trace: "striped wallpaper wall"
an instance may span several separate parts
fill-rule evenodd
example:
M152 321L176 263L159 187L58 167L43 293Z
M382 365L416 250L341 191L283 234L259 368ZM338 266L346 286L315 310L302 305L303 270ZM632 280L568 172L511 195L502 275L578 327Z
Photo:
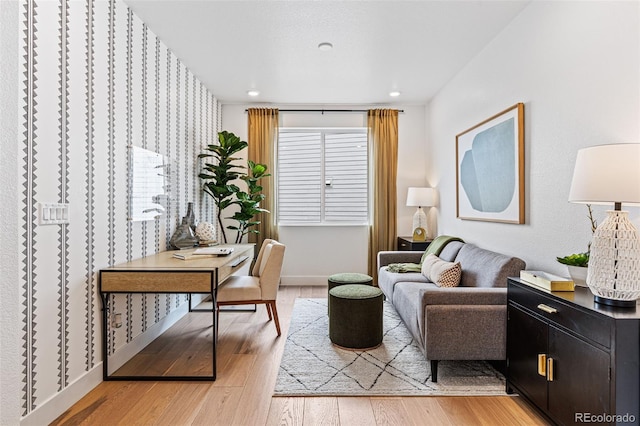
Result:
M20 182L22 221L20 231L20 251L22 328L22 415L26 416L41 404L62 391L101 362L101 306L97 290L97 271L101 268L166 249L167 243L188 202L194 202L199 220L214 221L213 203L204 197L197 177L200 167L196 156L206 144L213 143L221 122L219 102L163 43L120 0L20 0L21 104L21 136ZM132 222L127 219L129 198L128 148L131 144L169 156L174 166L168 215L153 221ZM110 330L108 337L109 353L115 352L186 301L185 295L117 295L111 300L113 312L122 312L124 327ZM37 206L42 202L70 203L70 224L39 226Z

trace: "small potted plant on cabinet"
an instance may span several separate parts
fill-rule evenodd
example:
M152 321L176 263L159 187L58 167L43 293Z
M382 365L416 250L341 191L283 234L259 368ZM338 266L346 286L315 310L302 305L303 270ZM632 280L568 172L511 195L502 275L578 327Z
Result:
M562 257L557 257L558 262L566 265L570 276L576 285L586 286L586 282L590 252L590 241L586 252L573 254ZM597 223L593 217L593 213L591 207L591 205L587 204L588 211L588 215L591 225L592 235L597 227Z

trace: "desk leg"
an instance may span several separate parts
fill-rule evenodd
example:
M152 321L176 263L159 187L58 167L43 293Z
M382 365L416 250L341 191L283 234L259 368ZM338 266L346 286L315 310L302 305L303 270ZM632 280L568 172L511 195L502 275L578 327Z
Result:
M100 292L102 303L103 320L102 329L102 342L103 364L103 381L109 380L108 371L108 341L107 337L108 327L109 305L109 293L104 293Z
M212 294L211 292L212 307L213 333L212 337L213 343L213 354L212 358L213 362L213 380L216 381L217 371L217 351L218 329L218 318L217 295L217 288L219 281L218 269L216 269L214 273L214 281L212 284Z

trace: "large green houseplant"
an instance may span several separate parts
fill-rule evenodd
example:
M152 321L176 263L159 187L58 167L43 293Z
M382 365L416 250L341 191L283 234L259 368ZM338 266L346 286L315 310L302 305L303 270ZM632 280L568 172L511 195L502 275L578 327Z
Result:
M262 192L262 187L258 183L259 180L270 175L266 173L267 166L259 163L257 164L249 160L248 163L248 174L240 177L247 185L248 192L236 191L236 200L232 203L239 206L239 210L230 218L238 221L238 226L229 226L228 228L237 231L236 239L235 243L240 243L244 235L251 233L260 233L255 229L249 229L261 223L254 217L263 212L269 213L269 211L260 207L260 202L266 197Z
M217 161L205 162L199 177L204 180L204 191L212 197L217 208L217 219L222 235L224 243L228 242L226 232L223 223L223 211L232 205L238 205L239 209L234 215L225 219L232 219L238 222L237 226L230 225L225 228L237 231L235 242L239 243L244 235L250 232L259 232L250 228L261 223L253 218L258 213L267 211L258 206L265 196L261 193L262 187L257 183L259 179L269 176L266 172L268 166L248 161L248 173L243 172L245 167L236 163L241 159L235 155L240 151L248 147L247 143L231 132L223 131L218 133L218 144L212 144L207 146L208 153L199 154L199 158L212 158ZM239 179L246 181L249 192L243 191L234 183Z

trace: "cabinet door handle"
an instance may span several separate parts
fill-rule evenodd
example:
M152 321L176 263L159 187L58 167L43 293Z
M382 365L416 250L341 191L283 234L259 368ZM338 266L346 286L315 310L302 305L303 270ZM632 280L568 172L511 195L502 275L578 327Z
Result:
M544 304L540 304L536 307L539 309L550 314L557 313L557 309L554 308Z
M548 358L547 361L547 372L548 370L547 380L551 382L554 380L554 372L553 368L554 362L553 358Z
M546 377L546 362L547 364L546 354L538 354L538 374L544 377Z

